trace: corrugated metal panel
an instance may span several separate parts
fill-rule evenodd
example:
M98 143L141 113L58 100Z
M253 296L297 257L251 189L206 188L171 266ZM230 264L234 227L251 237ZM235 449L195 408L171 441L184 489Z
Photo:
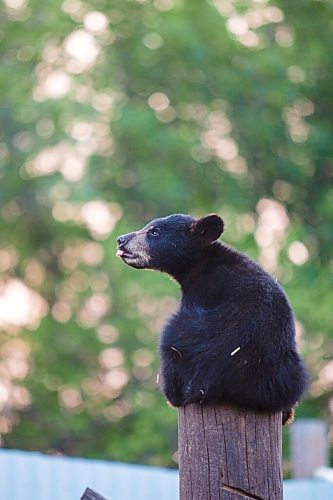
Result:
M49 456L38 453L1 449L0 454L0 498L15 500L79 500L87 486L94 489L109 500L173 500L178 498L178 471L145 466L115 463L103 461L74 458Z
M87 486L91 488L110 500L176 500L178 496L178 472L173 470L151 467L77 458L59 457L49 456L34 452L27 452L1 449L0 454L0 499L23 500L79 500ZM284 482L284 500L333 500L333 483L318 479L290 480Z

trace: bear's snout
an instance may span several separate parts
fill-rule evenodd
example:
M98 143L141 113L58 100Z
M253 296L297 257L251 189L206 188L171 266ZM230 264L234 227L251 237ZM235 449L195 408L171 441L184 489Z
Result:
M149 256L149 252L147 252L147 246L145 241L146 231L139 231L137 232L133 232L123 235L118 236L117 240L118 248L116 254L116 256L120 257L126 264L132 267L142 269L148 266Z
M118 246L124 246L128 240L128 235L121 235L117 237L117 242Z
M128 245L130 241L134 239L134 238L137 234L136 232L132 232L127 234L118 236L117 241L118 247L119 249L123 248L127 245Z
M131 240L133 236L136 233L128 233L130 234L121 235L117 237L118 250L117 251L116 255L120 257L127 256L132 256L132 254L128 249L128 244Z

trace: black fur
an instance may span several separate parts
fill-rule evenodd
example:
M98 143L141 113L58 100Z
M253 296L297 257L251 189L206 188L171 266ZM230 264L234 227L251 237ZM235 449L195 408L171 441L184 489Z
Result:
M118 237L118 254L129 266L141 269L145 268L158 270L170 274L180 283L182 296L179 309L169 320L161 336L160 348L163 391L173 406L181 406L195 402L207 404L226 402L242 408L266 412L274 412L283 410L285 414L290 414L291 409L302 397L308 385L308 376L302 361L296 351L294 318L287 297L279 284L257 264L244 255L217 240L223 231L224 224L219 216L213 214L197 220L187 215L173 215L152 221L140 231Z

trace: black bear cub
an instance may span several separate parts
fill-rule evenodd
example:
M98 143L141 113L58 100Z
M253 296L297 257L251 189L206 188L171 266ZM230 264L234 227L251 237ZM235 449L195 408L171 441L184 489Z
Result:
M248 257L217 240L225 228L222 218L214 214L197 219L190 216L177 214L154 220L141 230L117 237L118 255L128 265L138 269L151 269L168 273L180 284L182 295L179 309L169 320L163 331L160 342L161 376L164 394L173 406L182 406L191 403L213 404L225 402L241 408L271 413L283 410L283 423L292 418L293 407L302 397L308 385L308 374L296 350L295 337L295 325L292 311L283 289L270 275Z

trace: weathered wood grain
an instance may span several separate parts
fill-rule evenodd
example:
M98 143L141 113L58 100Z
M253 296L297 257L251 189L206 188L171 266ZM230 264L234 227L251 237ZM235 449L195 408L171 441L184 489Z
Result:
M225 405L208 407L195 404L179 408L179 436L180 500L239 500L247 498L261 500L279 500L283 499L282 486L282 417L281 413L269 415L246 411L242 411Z

